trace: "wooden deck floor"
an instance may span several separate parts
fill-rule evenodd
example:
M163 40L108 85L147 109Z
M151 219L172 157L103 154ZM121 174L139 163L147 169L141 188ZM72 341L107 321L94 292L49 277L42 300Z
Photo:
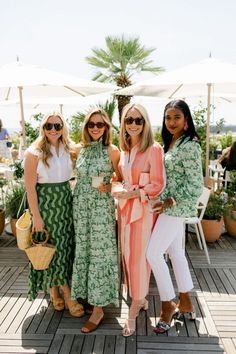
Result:
M79 331L86 318L84 317L79 319L71 317L66 310L60 313L53 310L48 297L41 293L34 302L28 302L27 297L27 260L24 253L17 249L14 237L5 235L0 236L0 353L12 353L89 354L136 354L173 353L177 354L188 353L236 353L236 239L222 234L220 241L209 245L211 265L207 264L204 252L198 249L194 235L189 234L187 248L187 254L195 287L191 295L197 311L197 318L195 322L191 322L186 319L173 322L171 329L167 334L157 336L152 330L158 320L160 305L158 293L153 278L151 282L149 296L149 308L147 312L142 311L137 320L137 332L135 336L126 339L121 336L121 330L128 312L128 301L125 295L121 294L120 307L116 309L109 307L105 309L105 319L97 331L90 334L84 335Z

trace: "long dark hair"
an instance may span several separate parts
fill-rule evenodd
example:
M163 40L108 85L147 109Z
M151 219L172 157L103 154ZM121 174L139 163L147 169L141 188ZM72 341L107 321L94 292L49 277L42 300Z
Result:
M200 143L200 140L198 135L195 129L192 116L189 107L185 101L181 100L171 100L165 107L163 115L162 129L161 133L164 144L164 152L167 152L169 148L170 144L172 140L173 134L170 133L166 127L165 120L165 116L167 109L171 108L175 108L180 110L184 115L184 117L187 122L187 128L184 132L183 136L180 141L179 146L187 137L189 141L190 140L193 140L199 143Z
M235 170L236 168L236 140L232 145L230 149L230 151L227 161L226 169L229 170Z

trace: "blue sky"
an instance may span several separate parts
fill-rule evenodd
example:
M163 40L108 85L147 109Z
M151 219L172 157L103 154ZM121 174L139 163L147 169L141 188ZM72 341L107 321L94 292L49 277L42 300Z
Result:
M92 1L66 0L0 0L0 46L1 50L0 65L15 61L17 54L22 62L36 64L51 69L79 76L85 78L92 78L93 70L86 62L84 58L91 53L91 47L103 47L105 35L119 35L123 33L128 36L139 36L141 43L148 47L154 47L158 49L153 53L152 58L156 64L164 67L168 70L198 61L209 56L210 51L214 57L236 64L236 48L235 44L236 32L235 16L236 10L236 0L219 1L211 0L146 0ZM12 125L11 120L8 116L11 109L0 108L0 114L5 115L8 123ZM227 121L230 119L232 106L225 109ZM136 82L144 77L134 77ZM14 113L10 113L12 120Z

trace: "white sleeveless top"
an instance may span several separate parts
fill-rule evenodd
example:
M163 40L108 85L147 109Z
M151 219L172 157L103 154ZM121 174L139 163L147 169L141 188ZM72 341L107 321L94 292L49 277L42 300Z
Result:
M51 150L52 156L48 160L49 167L43 164L42 160L40 158L41 154L39 150L38 150L32 145L25 151L28 152L35 156L39 157L37 169L38 179L38 183L58 183L67 181L71 178L73 169L72 164L71 158L69 153L65 151L63 144L60 144L59 149L59 156L57 155L55 147L51 145L50 152Z

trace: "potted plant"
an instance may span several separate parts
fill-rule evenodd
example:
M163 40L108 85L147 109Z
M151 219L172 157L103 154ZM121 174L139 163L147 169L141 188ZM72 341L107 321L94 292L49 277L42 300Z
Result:
M8 181L4 178L0 178L0 211L0 236L4 230L5 224L5 192L4 187L6 186L7 182Z
M225 209L224 216L224 220L225 228L228 234L234 237L236 237L236 171L231 171L230 174L230 182L229 186L225 189L225 192L227 196L226 208Z
M223 216L225 209L225 201L224 194L222 193L213 192L210 195L208 202L202 221L202 225L205 238L207 242L213 242L219 239L220 236L222 232L223 224Z
M25 187L24 185L19 183L15 183L10 189L6 196L6 216L10 217L10 222L13 235L16 236L16 230L15 225L18 217L20 217L23 213L26 207L26 199L24 200L26 196L25 192Z

